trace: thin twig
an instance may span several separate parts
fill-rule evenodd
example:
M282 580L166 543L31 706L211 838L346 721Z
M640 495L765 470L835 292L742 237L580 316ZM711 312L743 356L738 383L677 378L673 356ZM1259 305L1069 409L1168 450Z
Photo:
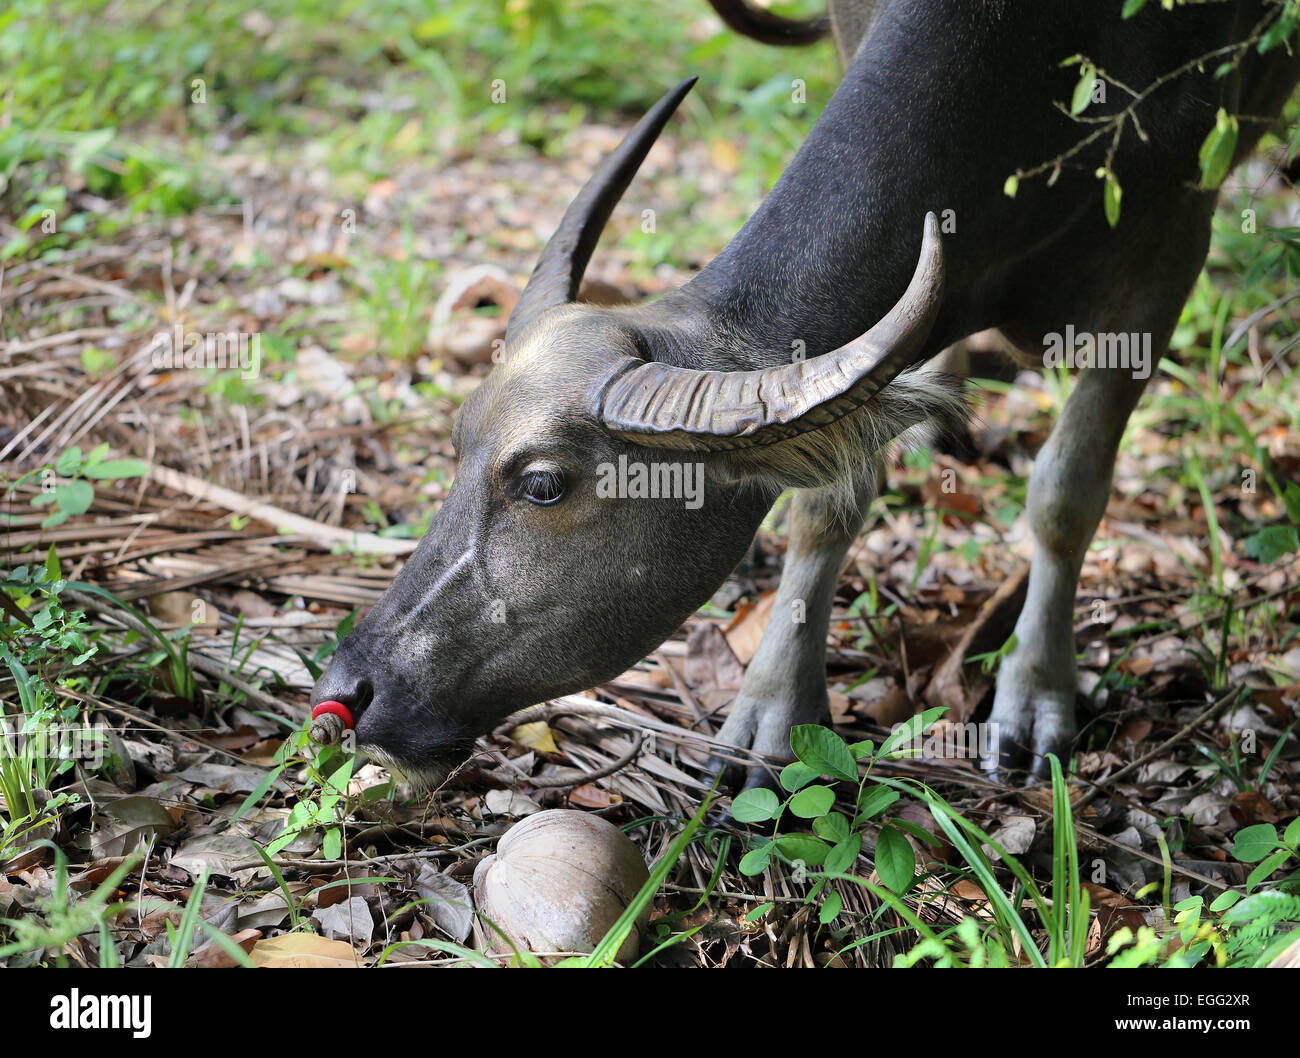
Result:
M349 531L314 521L272 505L254 500L237 492L163 466L154 465L148 475L162 485L225 508L239 515L250 517L306 538L326 547L342 546L360 553L405 555L413 552L419 541L381 537L373 533Z
M1234 702L1243 689L1239 687L1231 690L1211 705L1174 735L1150 751L1106 778L1107 783L1114 784L1126 778L1188 736L1204 723L1212 719ZM1109 793L1106 787L1098 783L1092 783L1093 788L1085 793L1073 805L1075 813L1089 804L1103 793Z
M697 722L710 737L714 734L713 728L706 713L698 699L677 673L670 661L661 650L656 652L656 658L667 673L677 693L683 702L691 707L696 714Z
M638 732L633 746L629 752L609 764L589 772L585 772L576 777L569 778L563 777L544 778L540 777L524 777L529 784L540 789L555 789L576 786L611 775L632 763L640 755L644 740L644 735Z

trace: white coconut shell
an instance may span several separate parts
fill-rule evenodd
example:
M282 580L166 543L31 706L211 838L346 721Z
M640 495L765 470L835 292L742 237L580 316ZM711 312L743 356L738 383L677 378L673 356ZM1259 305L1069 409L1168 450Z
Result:
M520 949L538 952L591 952L648 879L648 871L638 849L622 831L598 816L575 810L548 810L532 815L512 827L498 842L497 853L484 859L474 871L475 898L481 914L501 929ZM619 962L626 964L637 955L640 932L648 922L649 905L616 955ZM492 947L498 951L509 950L501 938L492 932Z

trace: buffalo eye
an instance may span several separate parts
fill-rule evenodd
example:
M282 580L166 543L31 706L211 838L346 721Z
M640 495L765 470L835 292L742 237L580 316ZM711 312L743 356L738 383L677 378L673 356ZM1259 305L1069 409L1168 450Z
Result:
M565 478L559 470L547 469L526 471L515 480L513 491L515 498L521 498L540 506L550 506L562 499L565 493Z

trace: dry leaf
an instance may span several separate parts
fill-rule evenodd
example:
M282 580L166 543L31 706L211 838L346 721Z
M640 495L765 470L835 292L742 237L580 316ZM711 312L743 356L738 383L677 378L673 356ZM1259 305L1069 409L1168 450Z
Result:
M907 694L905 689L895 684L888 689L885 694L861 710L862 714L869 718L881 726L890 729L896 724L908 719L916 712Z
M715 690L734 690L740 688L744 673L743 666L724 635L715 624L705 621L695 625L688 635L683 671L684 679L697 694Z
M361 948L368 946L372 940L374 929L374 922L368 905L362 897L354 896L349 899L319 909L312 913L311 918L318 926L323 936L333 939L350 939L353 944Z
M188 960L188 964L200 968L232 968L240 964L218 944L214 940L198 951ZM255 943L261 936L260 930L249 928L229 936L232 941L247 953L251 951Z
M96 816L99 825L87 836L92 859L101 859L119 856L136 847L139 843L170 835L177 828L172 818L159 802L150 797L133 796L104 804L104 813Z
M775 591L767 591L760 596L756 603L739 606L736 615L725 630L726 639L736 657L742 665L747 665L756 653L771 615L776 595Z
M293 933L266 940L259 940L252 947L250 955L254 964L260 967L290 968L352 968L362 964L359 954L347 943L304 933Z
M1021 856L1030 848L1037 834L1037 826L1032 816L1024 815L1012 815L1003 820L1001 825L991 837L1004 851L1013 856ZM991 850L986 849L992 859L999 858Z
M1154 663L1150 656L1133 656L1120 663L1119 668L1134 676L1140 677L1149 674L1154 668Z
M533 749L547 753L558 753L559 749L554 740L553 734L548 724L544 719L518 726L511 731L510 736L514 741Z
M241 863L247 863L258 859L253 844L246 838L234 832L203 834L185 841L172 855L170 863L196 877L206 868L215 874L245 878L252 878L260 868L233 872L234 865Z
M1263 794L1257 790L1247 790L1232 795L1232 814L1235 820L1243 826L1261 823L1276 823L1279 818L1279 813Z
M461 943L469 936L473 919L473 903L467 887L457 880L425 863L421 865L420 873L415 882L415 889L426 902L424 908L436 924L453 942Z
M1118 733L1118 738L1137 744L1147 737L1153 729L1153 722L1149 717L1139 716L1128 720L1122 725Z
M245 930L279 926L290 914L283 892L276 890L244 899L239 906L237 914L237 925Z
M576 787L569 793L569 802L580 807L596 809L607 808L615 804L621 803L622 799L619 794L605 790L588 783Z
M265 778L266 773L265 769L249 765L228 765L212 763L199 763L175 774L186 781L217 790L223 793L249 793L256 789ZM275 788L282 790L288 789L284 783L277 781Z
M541 806L531 798L515 790L491 790L484 795L484 804L492 814L520 817L540 811Z

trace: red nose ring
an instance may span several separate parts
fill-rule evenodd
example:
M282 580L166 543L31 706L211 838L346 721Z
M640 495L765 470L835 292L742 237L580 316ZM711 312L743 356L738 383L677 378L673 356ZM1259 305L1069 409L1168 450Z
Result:
M345 729L351 729L354 725L352 713L342 702L335 700L326 700L318 703L312 711L312 719L314 720L327 713L335 714L342 720Z
M312 722L309 729L309 736L313 742L322 745L333 745L339 742L344 731L353 728L354 724L352 713L343 703L336 700L326 700L318 703L312 711Z

